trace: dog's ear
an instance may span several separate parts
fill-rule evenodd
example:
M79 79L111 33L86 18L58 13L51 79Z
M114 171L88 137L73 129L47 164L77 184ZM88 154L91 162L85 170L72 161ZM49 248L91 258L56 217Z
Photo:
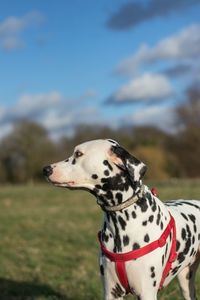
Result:
M111 155L111 159L113 162L115 164L120 168L125 171L127 171L129 175L131 180L134 182L140 181L144 175L147 169L147 166L142 162L133 156L127 151L125 149L118 145L116 145L111 147L111 151L110 153Z

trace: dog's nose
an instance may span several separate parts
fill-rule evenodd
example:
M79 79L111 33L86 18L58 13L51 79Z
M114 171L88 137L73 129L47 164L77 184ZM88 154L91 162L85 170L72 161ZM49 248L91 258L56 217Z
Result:
M48 177L53 173L53 169L49 164L47 167L46 165L43 169L43 175Z

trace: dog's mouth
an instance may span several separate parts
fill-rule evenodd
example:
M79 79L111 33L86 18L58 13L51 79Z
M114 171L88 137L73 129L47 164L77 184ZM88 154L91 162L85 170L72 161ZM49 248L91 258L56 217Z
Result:
M71 181L67 182L60 182L62 183L58 182L53 182L51 183L58 187L71 188L74 186L75 182L74 181Z
M47 178L49 182L58 187L62 187L69 188L73 187L75 183L74 181L63 182L53 181L51 179Z

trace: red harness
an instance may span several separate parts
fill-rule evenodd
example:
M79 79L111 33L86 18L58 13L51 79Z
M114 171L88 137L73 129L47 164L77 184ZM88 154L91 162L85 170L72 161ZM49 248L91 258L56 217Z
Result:
M172 240L170 254L162 275L159 288L161 289L166 278L168 274L171 269L172 264L175 260L177 255L176 252L176 230L175 223L174 219L170 213L170 220L166 228L158 240L154 241L147 245L143 247L129 252L123 253L114 253L108 250L104 245L101 240L101 232L98 233L98 236L102 252L105 256L115 263L116 272L118 276L119 280L121 284L125 289L127 293L131 291L129 285L126 271L125 266L125 262L137 259L151 252L160 247L163 247L166 243L167 239L172 231Z

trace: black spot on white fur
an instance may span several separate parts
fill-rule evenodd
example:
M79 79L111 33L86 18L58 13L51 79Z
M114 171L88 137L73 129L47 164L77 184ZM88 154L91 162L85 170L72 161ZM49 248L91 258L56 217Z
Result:
M113 287L111 292L112 296L116 299L121 297L124 296L125 292L124 294L124 291L118 283L117 283L114 288Z
M147 233L144 237L144 241L147 243L148 243L150 239L148 234Z
M123 242L124 246L130 245L129 244L129 239L128 235L124 235L123 238Z
M98 175L97 174L93 174L91 177L94 179L98 179Z

